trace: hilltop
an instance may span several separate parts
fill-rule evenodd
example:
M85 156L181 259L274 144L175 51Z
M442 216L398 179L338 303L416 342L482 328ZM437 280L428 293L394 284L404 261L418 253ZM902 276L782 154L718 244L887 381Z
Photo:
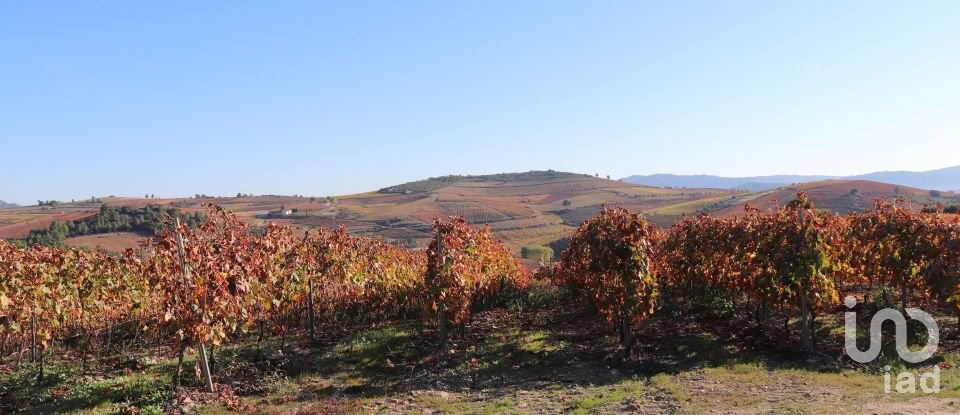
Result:
M534 171L480 176L446 176L390 186L371 193L339 197L336 202L338 217L350 228L365 233L403 240L414 246L422 246L430 236L432 218L456 215L464 216L471 224L488 224L507 245L517 250L526 245L543 245L565 238L581 221L599 212L603 203L647 211L685 204L686 210L655 215L656 220L668 225L683 213L691 213L720 199L729 199L739 194L733 191L710 189L664 189L638 185L586 175L551 171Z

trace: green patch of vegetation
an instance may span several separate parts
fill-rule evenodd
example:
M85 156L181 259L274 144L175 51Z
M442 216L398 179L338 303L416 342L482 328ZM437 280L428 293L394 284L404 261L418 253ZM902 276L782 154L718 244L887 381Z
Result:
M166 224L169 218L178 218L190 227L195 227L206 219L204 215L198 212L193 214L182 213L179 209L165 207L157 205L149 205L143 208L117 207L102 205L100 211L95 215L82 219L66 222L53 221L47 229L33 230L27 236L20 240L21 244L28 246L39 244L51 246L61 245L66 238L80 236L116 232L133 232L144 235L154 235L160 232Z
M506 287L500 291L494 296L484 300L483 307L504 307L514 312L521 313L529 311L546 309L555 306L558 302L574 298L573 292L569 288L563 287L559 287L548 282L535 280L531 282L530 286L525 290L519 290L513 287Z
M418 409L406 412L412 414L420 414L432 411L438 411L445 414L477 414L486 415L519 414L531 413L518 408L519 401L513 397L505 397L477 400L465 400L460 397L444 392L432 392L419 395L414 401Z
M515 328L504 332L496 333L488 338L478 350L468 356L468 366L471 360L477 365L475 373L480 376L487 378L502 376L514 369L523 369L549 373L565 366L570 360L570 345L553 337L550 333L538 330L522 330Z
M669 396L673 401L680 402L689 402L691 399L682 385L677 381L677 377L669 374L661 373L651 377L649 382L651 387L655 388L656 390Z
M746 354L739 354L733 351L719 339L712 335L702 334L700 335L686 335L676 336L672 340L672 344L676 351L675 354L680 360L689 364L700 365L703 367L708 367L729 366L734 364L752 362L759 357Z
M549 247L537 245L529 245L521 247L521 256L522 258L535 260L546 263L554 259L554 251Z
M381 374L394 371L392 360L398 360L413 349L415 339L410 327L391 326L362 332L349 337L326 352L318 353L304 353L291 356L286 360L284 370L292 383L312 383L310 394L321 397L342 393L353 396L367 396L378 393L384 393L383 385L376 384L375 379Z
M701 316L706 319L722 319L729 318L734 312L733 303L728 295L719 287L707 284L697 284L692 286L666 285L662 290L659 311L674 317L689 315ZM689 300L696 297L696 301Z
M583 394L576 399L574 405L570 409L572 414L582 414L593 413L600 408L610 405L619 404L625 401L642 399L643 395L646 390L645 386L642 381L630 380L618 384L596 387L592 387L585 390Z
M362 215L358 212L341 206L337 208L336 219L345 220L355 219L360 217Z
M0 375L0 393L3 397L0 412L8 410L13 414L40 414L63 413L96 414L113 414L130 413L134 411L139 414L162 414L171 397L169 377L149 371L140 373L118 374L111 376L96 376L79 373L66 366L55 366L48 369L43 382L37 384L34 370L27 368Z
M582 179L592 177L588 175L562 172L549 170L545 171L532 171L520 173L505 173L489 175L452 175L430 178L401 184L381 189L377 192L384 193L405 193L428 192L452 185L460 181L483 182L533 182L563 179Z
M756 411L766 413L830 413L845 404L855 411L877 401L903 403L926 396L922 394L883 394L883 376L869 367L857 370L845 369L836 364L779 357L770 353L744 351L710 333L694 332L656 337L656 348L646 345L639 361L609 362L595 352L615 349L615 339L608 335L590 342L589 351L569 332L571 325L560 329L550 323L530 324L513 316L507 321L484 321L481 336L455 338L457 351L437 366L428 362L411 371L410 365L432 355L428 332L419 322L394 322L355 332L331 343L307 346L301 341L288 342L280 359L269 356L281 349L281 339L270 338L261 343L261 353L250 339L215 349L217 381L225 384L243 380L245 387L235 387L245 404L257 406L258 413L353 413L357 412L481 414L537 413L542 412L597 413L670 412L684 413ZM0 412L18 414L74 413L81 414L117 414L135 411L141 414L160 414L172 401L169 385L175 362L166 358L137 373L117 370L94 375L80 371L75 361L50 363L44 384L36 386L36 369L26 364L18 370L0 374ZM960 370L951 368L959 359L950 351L937 355L948 369L941 370L942 391L935 399L960 398ZM196 414L236 413L218 403L196 407ZM828 333L843 322L838 318L817 320ZM198 386L194 376L184 376L185 385ZM195 358L191 352L186 363L189 373ZM906 368L919 375L929 367ZM562 319L565 314L553 312L552 318Z

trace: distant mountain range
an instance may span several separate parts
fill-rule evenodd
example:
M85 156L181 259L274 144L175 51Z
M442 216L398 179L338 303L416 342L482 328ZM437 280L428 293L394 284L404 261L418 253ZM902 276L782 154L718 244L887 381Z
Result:
M661 187L709 188L734 189L753 191L759 191L781 187L795 183L802 183L833 179L842 180L868 180L925 189L949 191L960 190L960 166L920 172L899 171L883 172L876 172L862 175L850 176L792 175L781 175L746 177L726 177L707 175L676 175L670 174L636 175L622 179L630 183Z
M6 202L2 200L0 200L0 209L17 207L18 205L11 203Z

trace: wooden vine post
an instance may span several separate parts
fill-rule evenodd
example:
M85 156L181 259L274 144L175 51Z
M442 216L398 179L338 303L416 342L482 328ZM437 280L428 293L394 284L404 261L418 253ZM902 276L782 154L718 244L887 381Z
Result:
M438 330L441 342L441 354L446 354L448 347L449 328L448 327L448 317L445 304L442 301L438 303ZM445 262L444 251L443 230L439 229L436 236L437 250L436 254L438 258Z
M198 340L198 348L199 362L204 381L204 385L207 392L214 392L214 388L207 355L203 338ZM176 233L176 239L178 246L178 250L181 267L183 271L183 276L184 288L188 290L190 289L189 283L190 279L190 268L186 261L184 243L181 235L178 230ZM180 222L179 218L176 218L176 226L179 230ZM205 303L201 308L205 309ZM206 300L204 295L203 303Z
M811 325L811 317L807 286L807 280L801 280L800 284L801 320L801 330L802 350L805 352L811 352L813 348ZM803 209L806 207L805 206L798 206L798 219L800 230L799 229L798 241L801 245L797 245L797 249L801 249L802 243L804 242L806 227L804 223L804 214Z
M310 341L316 341L315 330L315 317L314 304L313 297L314 299L312 276L308 274L307 276L308 290L308 303L309 325Z
M307 272L306 275L308 294L307 300L309 323L309 333L311 342L316 342L315 329L315 319L314 300L313 277L314 272ZM310 232L307 231L300 246L304 249L308 246ZM305 252L301 250L300 252Z
M36 314L35 310L36 306L34 304L31 308L31 363L36 362L37 338L36 340Z

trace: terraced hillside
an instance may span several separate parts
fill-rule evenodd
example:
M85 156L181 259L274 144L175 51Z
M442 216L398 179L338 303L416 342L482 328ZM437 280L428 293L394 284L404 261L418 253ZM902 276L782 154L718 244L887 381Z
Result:
M954 192L939 192L864 180L828 180L824 181L798 184L764 192L750 194L738 203L712 210L714 214L725 216L738 215L743 213L746 204L765 210L787 203L794 198L798 190L805 191L817 208L842 213L864 210L873 206L874 201L878 199L892 200L898 198L906 198L914 203L914 207L918 210L924 206L939 203L950 205L957 204L960 200Z
M201 210L206 203L218 204L236 213L254 226L263 226L270 221L288 224L302 231L321 226L334 227L342 224L355 234L381 237L410 247L422 247L428 242L433 218L460 215L472 223L489 225L505 244L518 253L525 245L543 245L564 238L583 220L596 214L604 203L652 212L666 212L652 216L657 223L667 226L684 214L695 214L705 207L742 198L746 193L727 190L705 189L664 189L631 184L587 175L547 171L479 176L448 176L401 184L366 193L334 197L268 196L172 199L107 198L95 203L67 203L41 207L22 207L0 211L0 237L20 238L32 229L44 228L54 221L72 220L96 213L100 204L141 207L150 204L169 205L187 212ZM125 235L117 235L118 241L110 240L110 235L66 241L87 247L98 246L113 249L134 245L135 239Z
M354 234L380 237L405 246L424 247L431 235L431 224L434 218L460 214L473 224L489 225L503 242L517 253L526 245L548 245L569 235L580 222L596 214L604 203L644 211L653 223L667 227L684 216L706 212L726 216L743 214L745 204L765 209L790 201L798 190L805 190L818 207L843 213L867 208L877 199L904 197L915 201L917 209L932 203L958 204L957 195L867 181L823 181L758 192L712 189L679 189L657 188L598 178L593 176L551 171L535 171L481 176L448 176L401 184L366 193L334 197L279 196L209 197L170 199L115 198L44 206L18 207L0 210L0 238L14 239L25 236L31 230L49 227L52 222L77 220L96 214L101 205L140 207L152 204L176 207L185 212L201 211L209 203L220 205L234 212L257 228L271 222L285 223L302 232L319 227L345 226ZM138 239L128 234L118 233L67 239L67 244L116 250L135 246Z
M583 220L596 214L603 203L646 211L681 204L694 204L703 200L729 199L742 194L728 190L704 189L665 189L642 186L586 175L549 171L478 176L448 176L395 185L374 192L337 198L334 207L347 226L358 233L385 236L415 246L422 246L430 236L430 225L434 217L461 215L473 224L488 224L507 245L518 252L522 246L546 244L564 238ZM680 208L676 216L694 213ZM293 217L292 223L304 223Z
M298 215L310 215L327 208L330 205L316 198L312 203L309 198L286 196L256 196L258 197L157 199L110 197L76 202L63 202L50 206L23 206L0 210L0 239L17 239L25 237L33 230L47 229L55 222L63 223L77 221L97 215L102 206L141 208L150 205L175 207L186 213L203 212L206 204L217 204L237 213L249 222L258 226L265 225L268 220L258 218L257 215L282 209L297 209ZM91 248L99 247L112 251L118 251L136 246L143 236L124 232L102 234L93 234L81 237L69 238L64 242L69 245Z

